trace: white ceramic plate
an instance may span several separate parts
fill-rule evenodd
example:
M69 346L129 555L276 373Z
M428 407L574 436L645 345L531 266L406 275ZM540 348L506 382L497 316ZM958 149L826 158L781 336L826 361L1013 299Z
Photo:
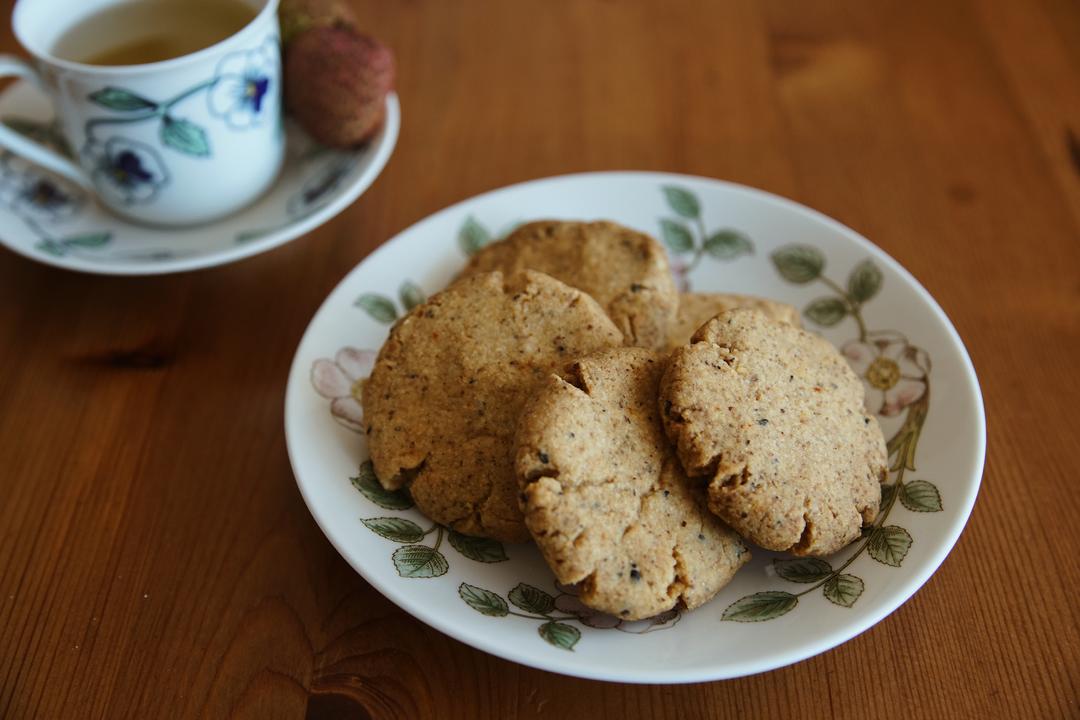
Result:
M399 133L400 111L396 95L387 97L386 120L377 135L360 150L338 151L320 147L296 126L286 121L286 157L282 171L270 190L249 206L221 220L191 228L158 228L135 224L107 211L85 192L62 178L44 172L6 151L0 151L0 243L33 260L87 273L118 275L150 275L177 272L225 264L272 249L306 233L337 215L374 182L391 155ZM19 82L0 95L0 119L20 131L62 150L63 142L53 128L50 109L44 97L28 83Z
M985 449L984 411L977 379L962 342L938 305L908 272L859 234L812 210L773 195L716 180L667 174L618 172L559 177L520 184L472 198L425 219L386 243L346 276L315 315L296 353L287 388L285 418L289 455L302 495L327 538L364 578L412 615L465 643L510 660L563 674L624 682L675 683L736 677L783 666L825 651L871 627L912 595L941 563L964 527L979 488ZM613 220L664 238L684 289L754 293L803 307L806 325L842 347L867 382L868 401L892 442L890 488L875 530L829 560L789 560L762 550L713 601L697 610L631 623L587 612L567 588L558 588L534 546L506 546L462 537L431 525L400 495L381 492L372 478L362 435L357 432L359 385L394 320L425 295L441 289L462 266L469 252L521 221L546 217Z

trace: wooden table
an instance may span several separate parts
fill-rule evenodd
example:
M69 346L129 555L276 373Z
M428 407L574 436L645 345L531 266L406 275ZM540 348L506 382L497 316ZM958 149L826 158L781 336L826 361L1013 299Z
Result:
M160 278L117 279L62 272L0 252L0 718L195 717L299 718L1080 717L1080 504L1075 470L1080 433L1080 9L1074 0L668 2L363 0L356 5L366 26L396 49L404 121L398 149L382 177L356 204L310 236L265 255L217 269ZM914 273L949 312L980 373L989 418L989 452L983 489L967 530L945 563L919 593L876 627L825 655L757 677L690 686L642 687L570 679L514 665L459 644L409 617L359 578L325 540L300 499L286 455L282 424L284 383L293 351L315 309L343 274L390 236L446 204L504 184L558 173L619 168L670 170L723 178L764 188L815 207L866 234ZM16 47L7 28L1 48Z

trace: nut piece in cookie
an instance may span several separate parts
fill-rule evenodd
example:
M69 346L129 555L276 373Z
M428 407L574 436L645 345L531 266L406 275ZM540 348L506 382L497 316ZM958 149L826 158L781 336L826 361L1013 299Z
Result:
M417 307L395 325L380 352L363 394L364 426L376 476L388 490L408 486L418 508L430 518L463 533L517 543L529 539L517 501L518 488L512 467L512 440L520 409L530 394L555 370L579 355L622 344L621 334L593 298L542 273L528 272L507 276L494 272L464 278Z
M664 248L652 237L612 222L575 222L546 220L525 224L504 239L486 246L471 258L462 274L497 270L508 273L529 269L543 272L587 293L599 302L623 334L628 345L660 349L666 347L668 326L674 320L678 304L678 295Z
M782 321L797 327L801 326L799 311L793 306L786 303L746 295L723 293L695 293L689 292L679 294L679 305L675 321L669 326L668 337L668 347L673 348L689 344L692 336L698 328L720 313L737 308L753 308L776 320Z
M736 309L715 317L695 333L692 344L674 350L661 384L659 405L665 427L688 474L707 479L710 508L743 536L769 550L789 550L798 555L825 555L838 550L859 536L862 524L871 522L879 509L881 481L886 473L886 446L877 420L864 412L864 386L832 345L819 337L750 309Z
M521 486L521 504L527 526L559 583L581 583L580 600L587 606L628 620L650 617L681 604L693 609L710 599L750 557L741 539L708 510L702 488L685 477L664 434L655 402L665 359L660 353L640 348L620 348L599 352L576 362L561 376L551 375L524 409L519 423L515 466Z

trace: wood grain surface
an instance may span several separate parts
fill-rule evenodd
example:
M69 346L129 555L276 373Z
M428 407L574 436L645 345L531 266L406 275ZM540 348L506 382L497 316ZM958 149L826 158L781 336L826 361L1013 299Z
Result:
M267 254L221 268L160 278L105 278L60 271L0 250L0 714L1 718L649 718L1080 717L1080 503L1075 472L1080 433L1080 6L1073 0L858 0L629 3L610 0L356 1L364 25L397 52L403 123L398 148L381 178L351 208L309 236ZM389 237L444 205L508 183L559 173L626 168L695 173L758 186L813 206L871 238L916 275L940 302L965 340L980 375L988 412L989 452L982 491L967 529L946 562L921 591L883 622L835 650L785 669L733 681L670 687L617 685L566 678L508 663L449 639L401 612L354 573L324 538L302 503L286 457L282 420L284 383L293 352L316 307L346 272ZM0 49L16 48L7 24Z

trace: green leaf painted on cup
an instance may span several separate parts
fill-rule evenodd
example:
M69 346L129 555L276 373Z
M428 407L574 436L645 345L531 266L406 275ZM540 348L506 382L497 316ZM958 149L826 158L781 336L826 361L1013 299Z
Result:
M746 596L734 602L725 609L720 620L743 622L757 622L771 620L781 616L792 610L798 604L798 598L794 594L782 591L765 591Z
M458 592L463 601L475 610L485 615L493 617L502 617L508 614L509 608L505 600L499 595L489 590L463 582L459 585Z
M392 556L392 560L399 575L405 578L430 578L444 575L448 570L448 564L445 558L439 551L425 545L405 545L395 550Z
M210 153L210 145L206 132L199 126L187 120L164 116L162 123L160 133L161 140L163 144L185 154L197 157L208 157Z
M406 280L401 285L399 289L399 298L403 307L407 311L424 302L426 298L422 289L416 284L410 281Z
M354 306L362 308L370 316L377 321L386 324L392 324L397 318L397 312L392 301L384 296L374 293L365 293L354 302Z
M824 269L825 261L824 256L816 248L806 245L789 245L772 253L770 258L778 271L785 280L799 284L805 284L818 278Z
M889 566L900 567L909 550L912 543L912 537L905 529L898 526L884 526L873 531L867 547L868 553L875 560Z
M829 563L819 558L806 557L789 560L774 560L773 564L778 576L786 580L799 583L811 583L826 578L833 570Z
M902 504L909 510L916 512L940 512L943 508L939 490L934 484L924 480L916 480L909 483L905 483L902 488L900 498Z
M705 240L704 250L717 259L726 260L733 259L741 255L753 253L753 244L745 234L729 228L720 230L712 234Z
M664 186L662 189L666 200L671 209L677 214L682 217L692 219L699 217L700 213L700 204L695 194L688 190L674 186Z
M379 517L377 518L361 519L362 523L371 530L384 538L401 543L415 543L420 541L425 534L422 528L415 523L407 519L392 517Z
M511 590L508 595L510 602L520 609L534 614L545 615L551 612L554 608L554 598L548 593L533 586L524 583L520 583Z
M812 301L805 309L803 314L816 324L826 327L832 327L839 323L848 313L847 305L837 297L823 297Z
M120 112L129 112L154 109L158 107L156 103L125 89L113 87L107 87L88 95L91 101L103 107Z
M883 282L883 275L880 269L870 260L864 260L854 267L848 278L848 294L854 302L861 304L871 299L879 292Z
M837 605L850 608L864 591L864 583L859 577L848 574L840 574L826 581L823 587L823 594L830 601Z
M542 625L538 628L538 632L543 639L552 645L558 648L572 651L574 647L580 639L581 635L580 630L573 626L561 622L550 621Z
M504 561L508 559L503 546L499 541L486 538L481 538L464 535L455 531L451 530L448 537L450 544L465 557L478 562L491 563Z
M665 218L660 220L662 238L669 249L676 254L684 254L694 250L694 242L692 234L686 226L679 222Z

